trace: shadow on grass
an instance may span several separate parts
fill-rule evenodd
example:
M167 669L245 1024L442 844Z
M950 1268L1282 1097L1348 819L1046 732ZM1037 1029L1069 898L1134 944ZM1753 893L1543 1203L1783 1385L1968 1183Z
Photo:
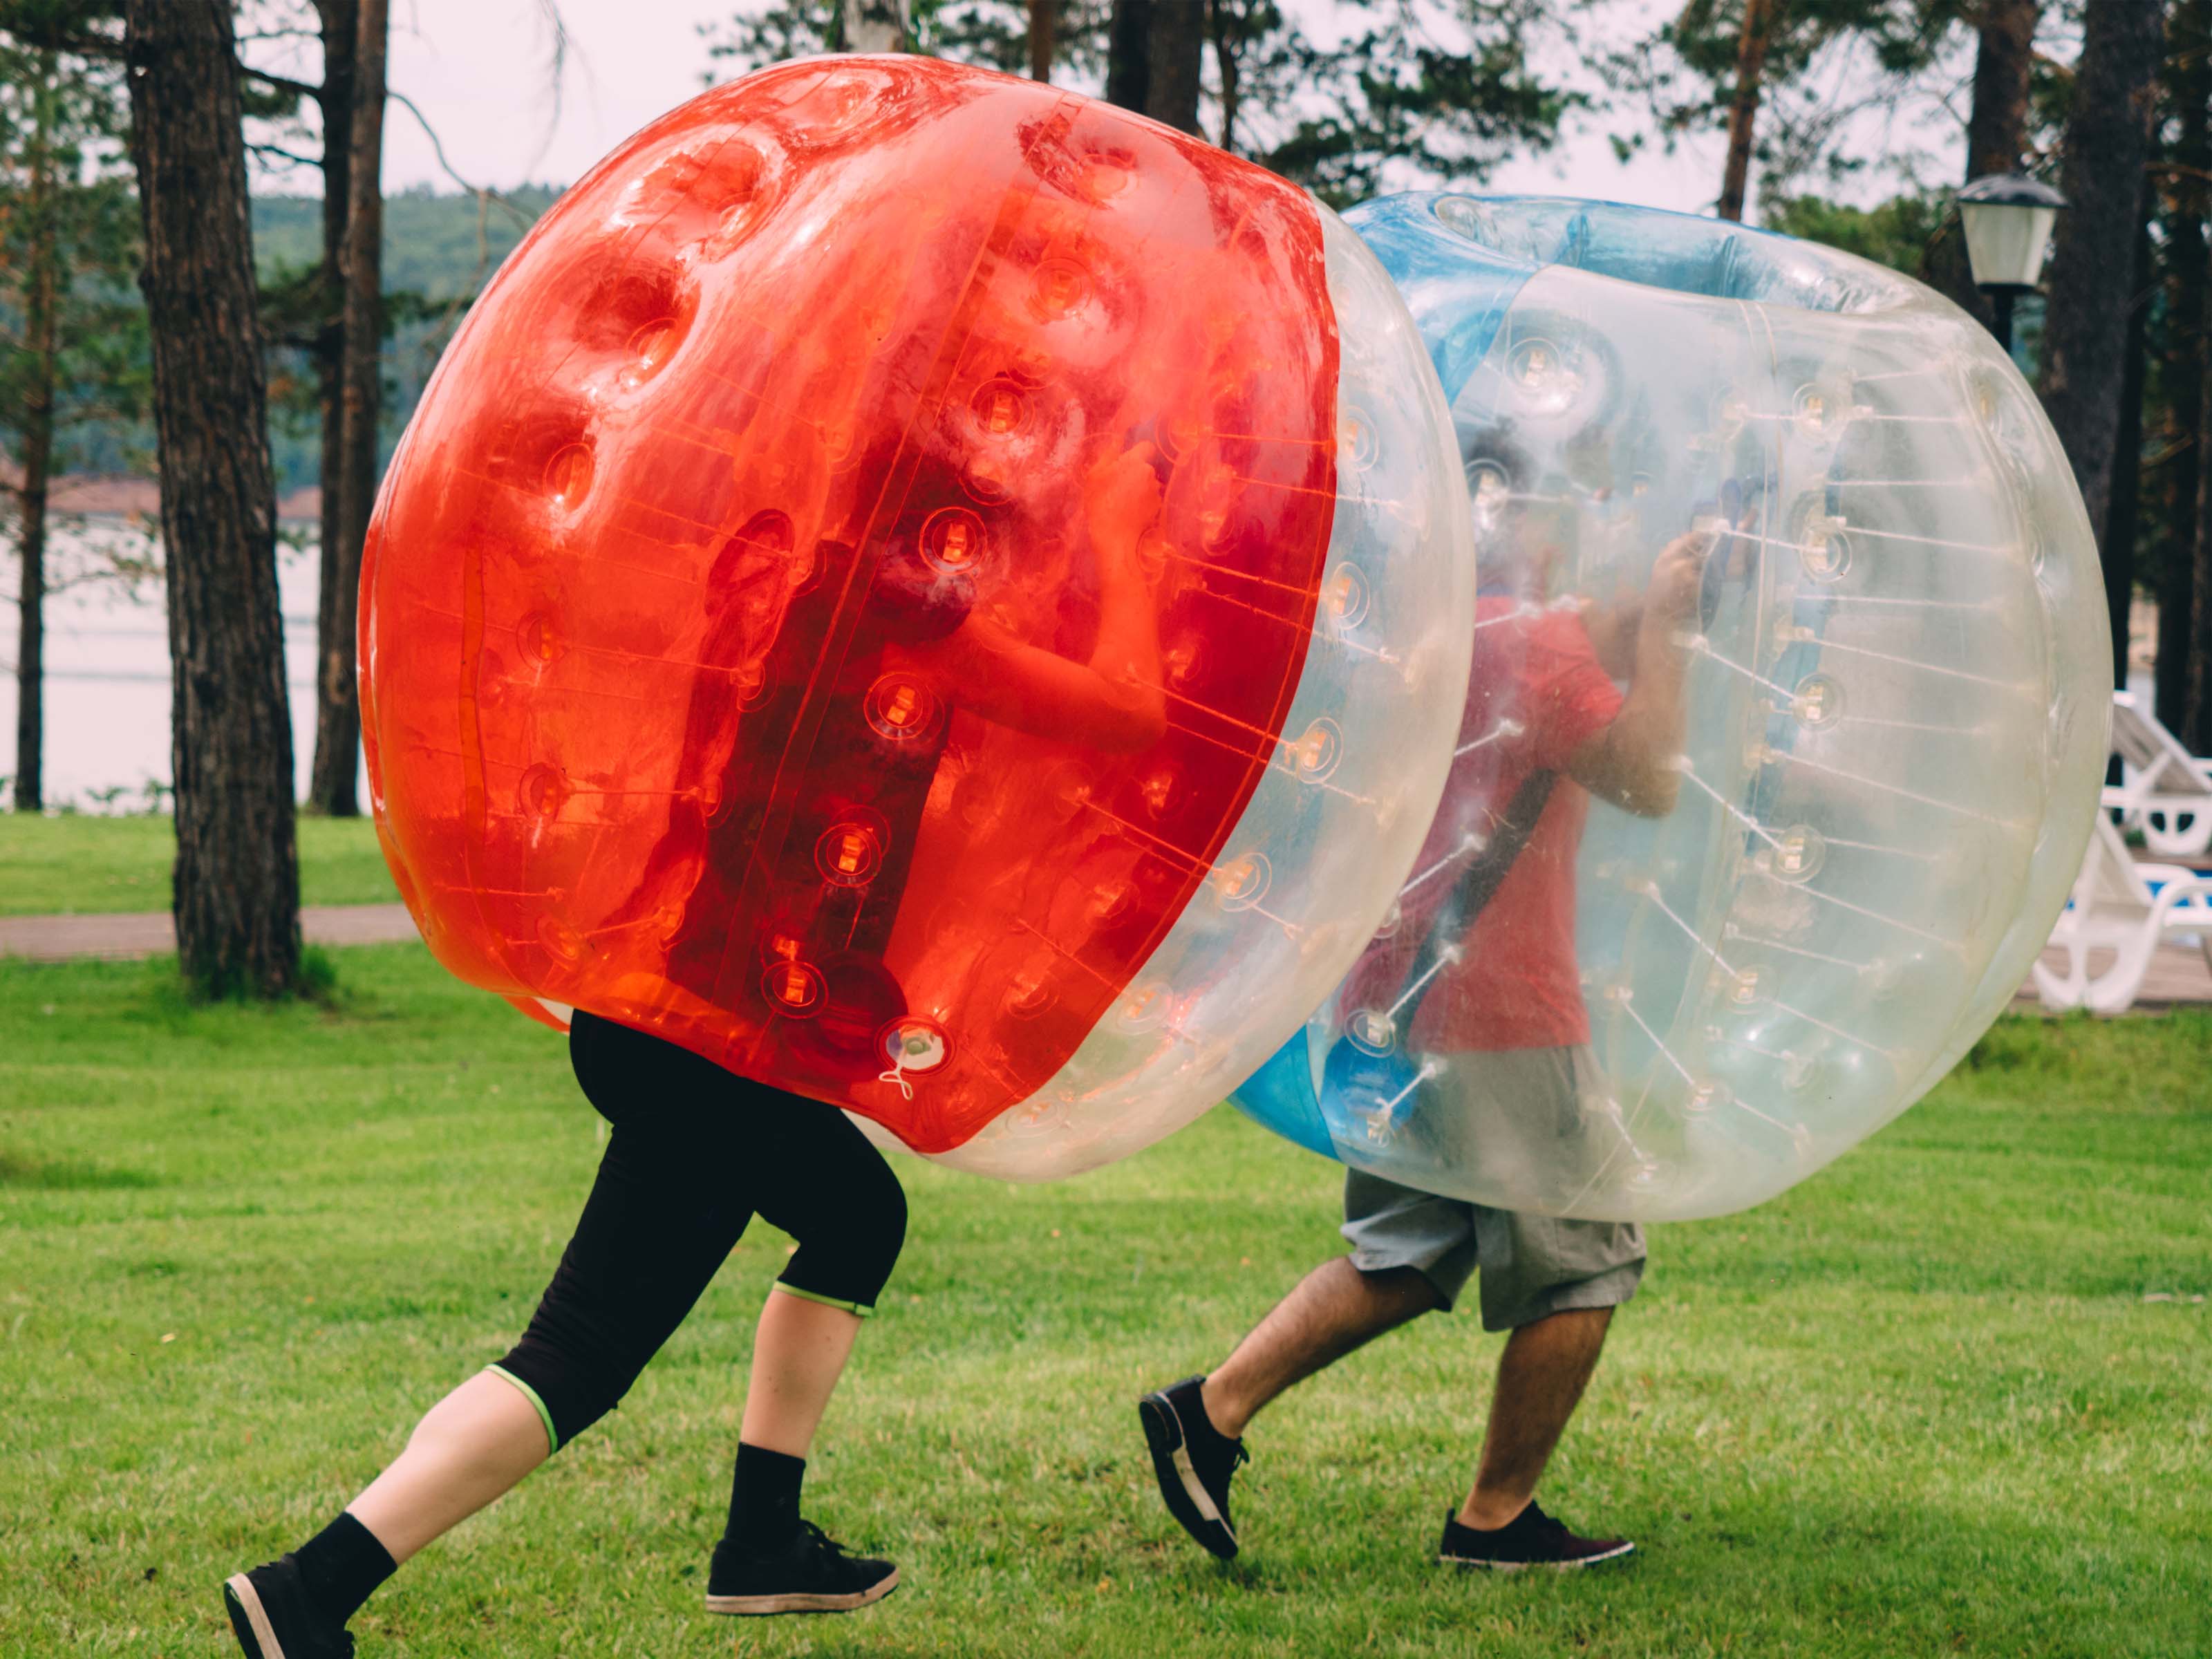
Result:
M161 1185L158 1178L143 1170L99 1165L70 1160L45 1160L29 1158L0 1149L0 1188L40 1191L107 1190L147 1188Z

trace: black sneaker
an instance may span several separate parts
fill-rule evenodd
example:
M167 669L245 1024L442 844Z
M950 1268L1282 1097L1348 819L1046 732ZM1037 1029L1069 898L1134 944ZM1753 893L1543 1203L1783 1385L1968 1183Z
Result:
M1222 1437L1206 1415L1200 1393L1204 1377L1194 1376L1139 1398L1138 1408L1163 1499L1171 1515L1200 1545L1220 1559L1232 1559L1239 1551L1230 1510L1229 1487L1236 1468L1250 1461L1242 1441Z
M223 1601L235 1636L247 1659L350 1659L356 1650L353 1636L327 1618L312 1598L294 1556L288 1554L278 1560L231 1577L222 1587Z
M706 1599L706 1609L713 1613L747 1616L850 1611L880 1601L900 1583L897 1567L885 1560L850 1557L817 1525L802 1521L788 1541L770 1550L747 1554L727 1536L714 1549Z
M1547 1567L1559 1571L1577 1570L1631 1555L1636 1546L1625 1539L1595 1540L1576 1535L1563 1522L1546 1514L1533 1499L1520 1515L1502 1529L1485 1530L1465 1527L1449 1513L1438 1554L1441 1562L1462 1568L1511 1572L1531 1567Z

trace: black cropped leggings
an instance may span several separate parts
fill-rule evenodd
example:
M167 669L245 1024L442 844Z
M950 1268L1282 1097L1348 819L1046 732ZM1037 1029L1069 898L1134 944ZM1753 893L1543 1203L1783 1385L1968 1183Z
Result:
M839 1109L740 1078L663 1039L578 1011L571 1031L571 1062L586 1096L612 1127L609 1143L580 1221L524 1336L494 1368L533 1399L556 1450L614 1407L694 1304L757 1212L799 1242L777 1282L784 1291L868 1315L898 1258L907 1219L903 1190L884 1158Z

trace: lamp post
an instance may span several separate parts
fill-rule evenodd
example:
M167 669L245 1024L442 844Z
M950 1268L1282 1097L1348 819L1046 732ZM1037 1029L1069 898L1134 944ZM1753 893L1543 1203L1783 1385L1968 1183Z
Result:
M2034 292L2057 215L2066 204L2064 198L2051 186L2022 174L1985 175L1969 183L1958 195L1972 276L1977 288L1990 297L1996 316L1994 332L2001 346L2011 352L2013 305L2018 295Z

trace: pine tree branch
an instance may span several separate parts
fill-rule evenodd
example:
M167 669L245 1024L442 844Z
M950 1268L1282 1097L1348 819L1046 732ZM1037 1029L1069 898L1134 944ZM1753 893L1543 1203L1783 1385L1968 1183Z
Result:
M11 15L7 24L10 31L23 45L118 64L124 58L124 44L121 39L72 28L64 22L46 21L35 16L22 18Z
M318 169L323 165L319 158L310 158L296 154L274 143L252 143L246 145L247 151L258 156L277 158L296 166Z
M438 133L418 106L405 94L387 88L387 98L404 107L412 115L427 137L441 168L459 188L482 200L495 203L513 216L519 227L527 229L532 221L497 191L474 184L464 178L453 166L443 150Z
M304 98L319 100L325 92L322 87L252 67L240 61L236 66L243 76L258 81L276 89L291 93Z

